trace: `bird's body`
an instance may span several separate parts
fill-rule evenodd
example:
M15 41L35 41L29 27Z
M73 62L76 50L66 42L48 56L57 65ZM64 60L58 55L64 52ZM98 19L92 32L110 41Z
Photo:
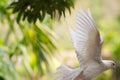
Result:
M83 10L82 10L80 15L80 12L77 16L76 21L76 28L74 32L70 27L70 32L72 40L77 56L78 59L80 63L80 67L79 67L75 69L68 68L68 67L63 65L58 68L57 71L56 76L56 80L90 80L98 75L108 69L113 68L115 67L115 63L111 60L102 60L101 55L101 50L103 42L103 38L100 34L96 26L93 18L89 9L88 12L86 12Z
M107 70L107 68L103 66L105 66L102 61L101 63L96 62L92 62L90 61L86 66L84 70L83 68L83 72L79 74L80 75L76 77L79 77L74 80L78 80L80 79L85 80L90 80L98 75L102 72L106 70Z

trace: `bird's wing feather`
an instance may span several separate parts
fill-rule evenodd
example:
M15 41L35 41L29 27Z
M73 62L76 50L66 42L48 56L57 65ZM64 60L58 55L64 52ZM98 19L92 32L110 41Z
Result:
M90 10L87 11L89 12L86 12L82 10L81 11L81 15L79 12L76 18L76 28L74 32L72 29L69 29L72 39L73 44L77 54L78 59L81 65L84 64L85 64L90 60L95 60L93 59L97 60L100 60L101 56L100 52L101 50L101 41L99 31L98 31L96 26L95 23L95 22L91 14Z

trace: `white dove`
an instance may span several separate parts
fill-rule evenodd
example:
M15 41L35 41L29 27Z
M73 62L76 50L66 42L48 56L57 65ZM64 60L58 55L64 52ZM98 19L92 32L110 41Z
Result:
M103 37L101 37L99 32L97 28L94 20L89 9L87 10L89 11L85 11L81 9L81 13L79 12L76 18L76 26L74 32L71 28L70 31L70 32L72 40L77 56L78 59L80 63L80 67L76 68L77 69L72 69L64 65L61 66L57 69L56 76L55 80L90 80L92 79L101 73L109 69L115 68L115 62L111 60L102 60L101 55L101 50L103 42Z

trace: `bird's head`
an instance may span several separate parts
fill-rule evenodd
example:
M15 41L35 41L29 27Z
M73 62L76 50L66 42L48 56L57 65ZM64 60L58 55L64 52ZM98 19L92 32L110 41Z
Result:
M110 69L110 68L114 70L116 67L116 63L114 61L110 60L103 60L103 64L104 63L106 69Z

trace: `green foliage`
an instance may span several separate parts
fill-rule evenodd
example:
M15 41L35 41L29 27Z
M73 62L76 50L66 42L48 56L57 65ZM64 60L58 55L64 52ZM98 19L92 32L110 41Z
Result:
M70 13L70 10L71 12L70 7L73 7L73 0L18 0L17 2L13 2L11 5L13 9L13 13L17 13L16 12L18 13L17 19L18 23L22 17L22 20L25 20L26 19L26 17L29 22L36 22L38 18L40 21L44 21L42 20L44 19L46 15L50 15L51 17L52 18L53 18L58 15L59 17L60 18L62 14L65 16L65 9L68 9Z
M20 43L25 46L26 45L28 46L28 49L32 49L31 51L35 54L36 58L35 64L36 62L40 74L43 75L45 71L46 70L50 67L46 66L49 65L48 59L51 57L53 52L56 48L54 41L53 43L54 39L54 38L52 34L51 33L52 31L47 27L49 26L42 26L44 25L46 24L38 24L41 25L41 26L37 26L39 25L37 24L33 25L33 24L30 25L25 27L22 23L20 26L21 26L21 30L22 30L24 36L22 40L20 40ZM31 67L35 68L36 66L34 65ZM30 46L32 47L29 48L29 46ZM28 54L27 56L29 56ZM45 28L46 27L48 28Z
M120 71L120 50L119 52L120 48L120 44L119 42L116 46L115 51L114 49L114 53L113 57L114 55L114 59L116 62L116 66L117 64L116 69L113 73L115 79L116 78L118 80L120 79L120 75L119 77Z
M54 18L58 11L59 17L63 14L65 15L65 8L69 10L70 12L70 7L73 6L72 0L71 2L70 0L64 1L55 1L55 4L50 1L43 0L42 3L37 0L20 0L17 2L13 2L11 6L7 4L10 2L7 0L2 0L0 3L0 26L1 30L3 27L1 27L2 25L7 24L7 29L4 29L3 33L1 31L0 33L0 63L0 79L10 80L20 80L24 77L26 79L24 80L33 78L33 74L36 74L38 77L50 72L50 67L48 67L51 60L51 56L53 55L54 51L56 48L55 41L55 37L53 32L52 29L53 26L51 18L48 16L46 16L47 14ZM18 16L17 16L12 14L12 10L14 12L18 12ZM31 23L29 23L24 19L27 18L29 22L37 22L33 24ZM33 11L31 12L29 11L32 11L28 9L29 5L31 10L32 7ZM41 21L42 22L35 21L39 18ZM24 23L21 19L22 16L24 21ZM19 20L19 24L15 22ZM2 34L4 35L4 39L1 35ZM51 10L52 8L53 10L53 11ZM40 8L43 7L45 8ZM20 63L19 61L20 58Z
M113 71L110 70L108 70L103 73L97 76L98 77L93 80L110 80L112 74L110 73Z
M5 80L3 79L8 80L13 80L18 79L19 80L18 73L16 71L15 66L11 60L6 52L0 47L0 77L1 75L0 80Z

